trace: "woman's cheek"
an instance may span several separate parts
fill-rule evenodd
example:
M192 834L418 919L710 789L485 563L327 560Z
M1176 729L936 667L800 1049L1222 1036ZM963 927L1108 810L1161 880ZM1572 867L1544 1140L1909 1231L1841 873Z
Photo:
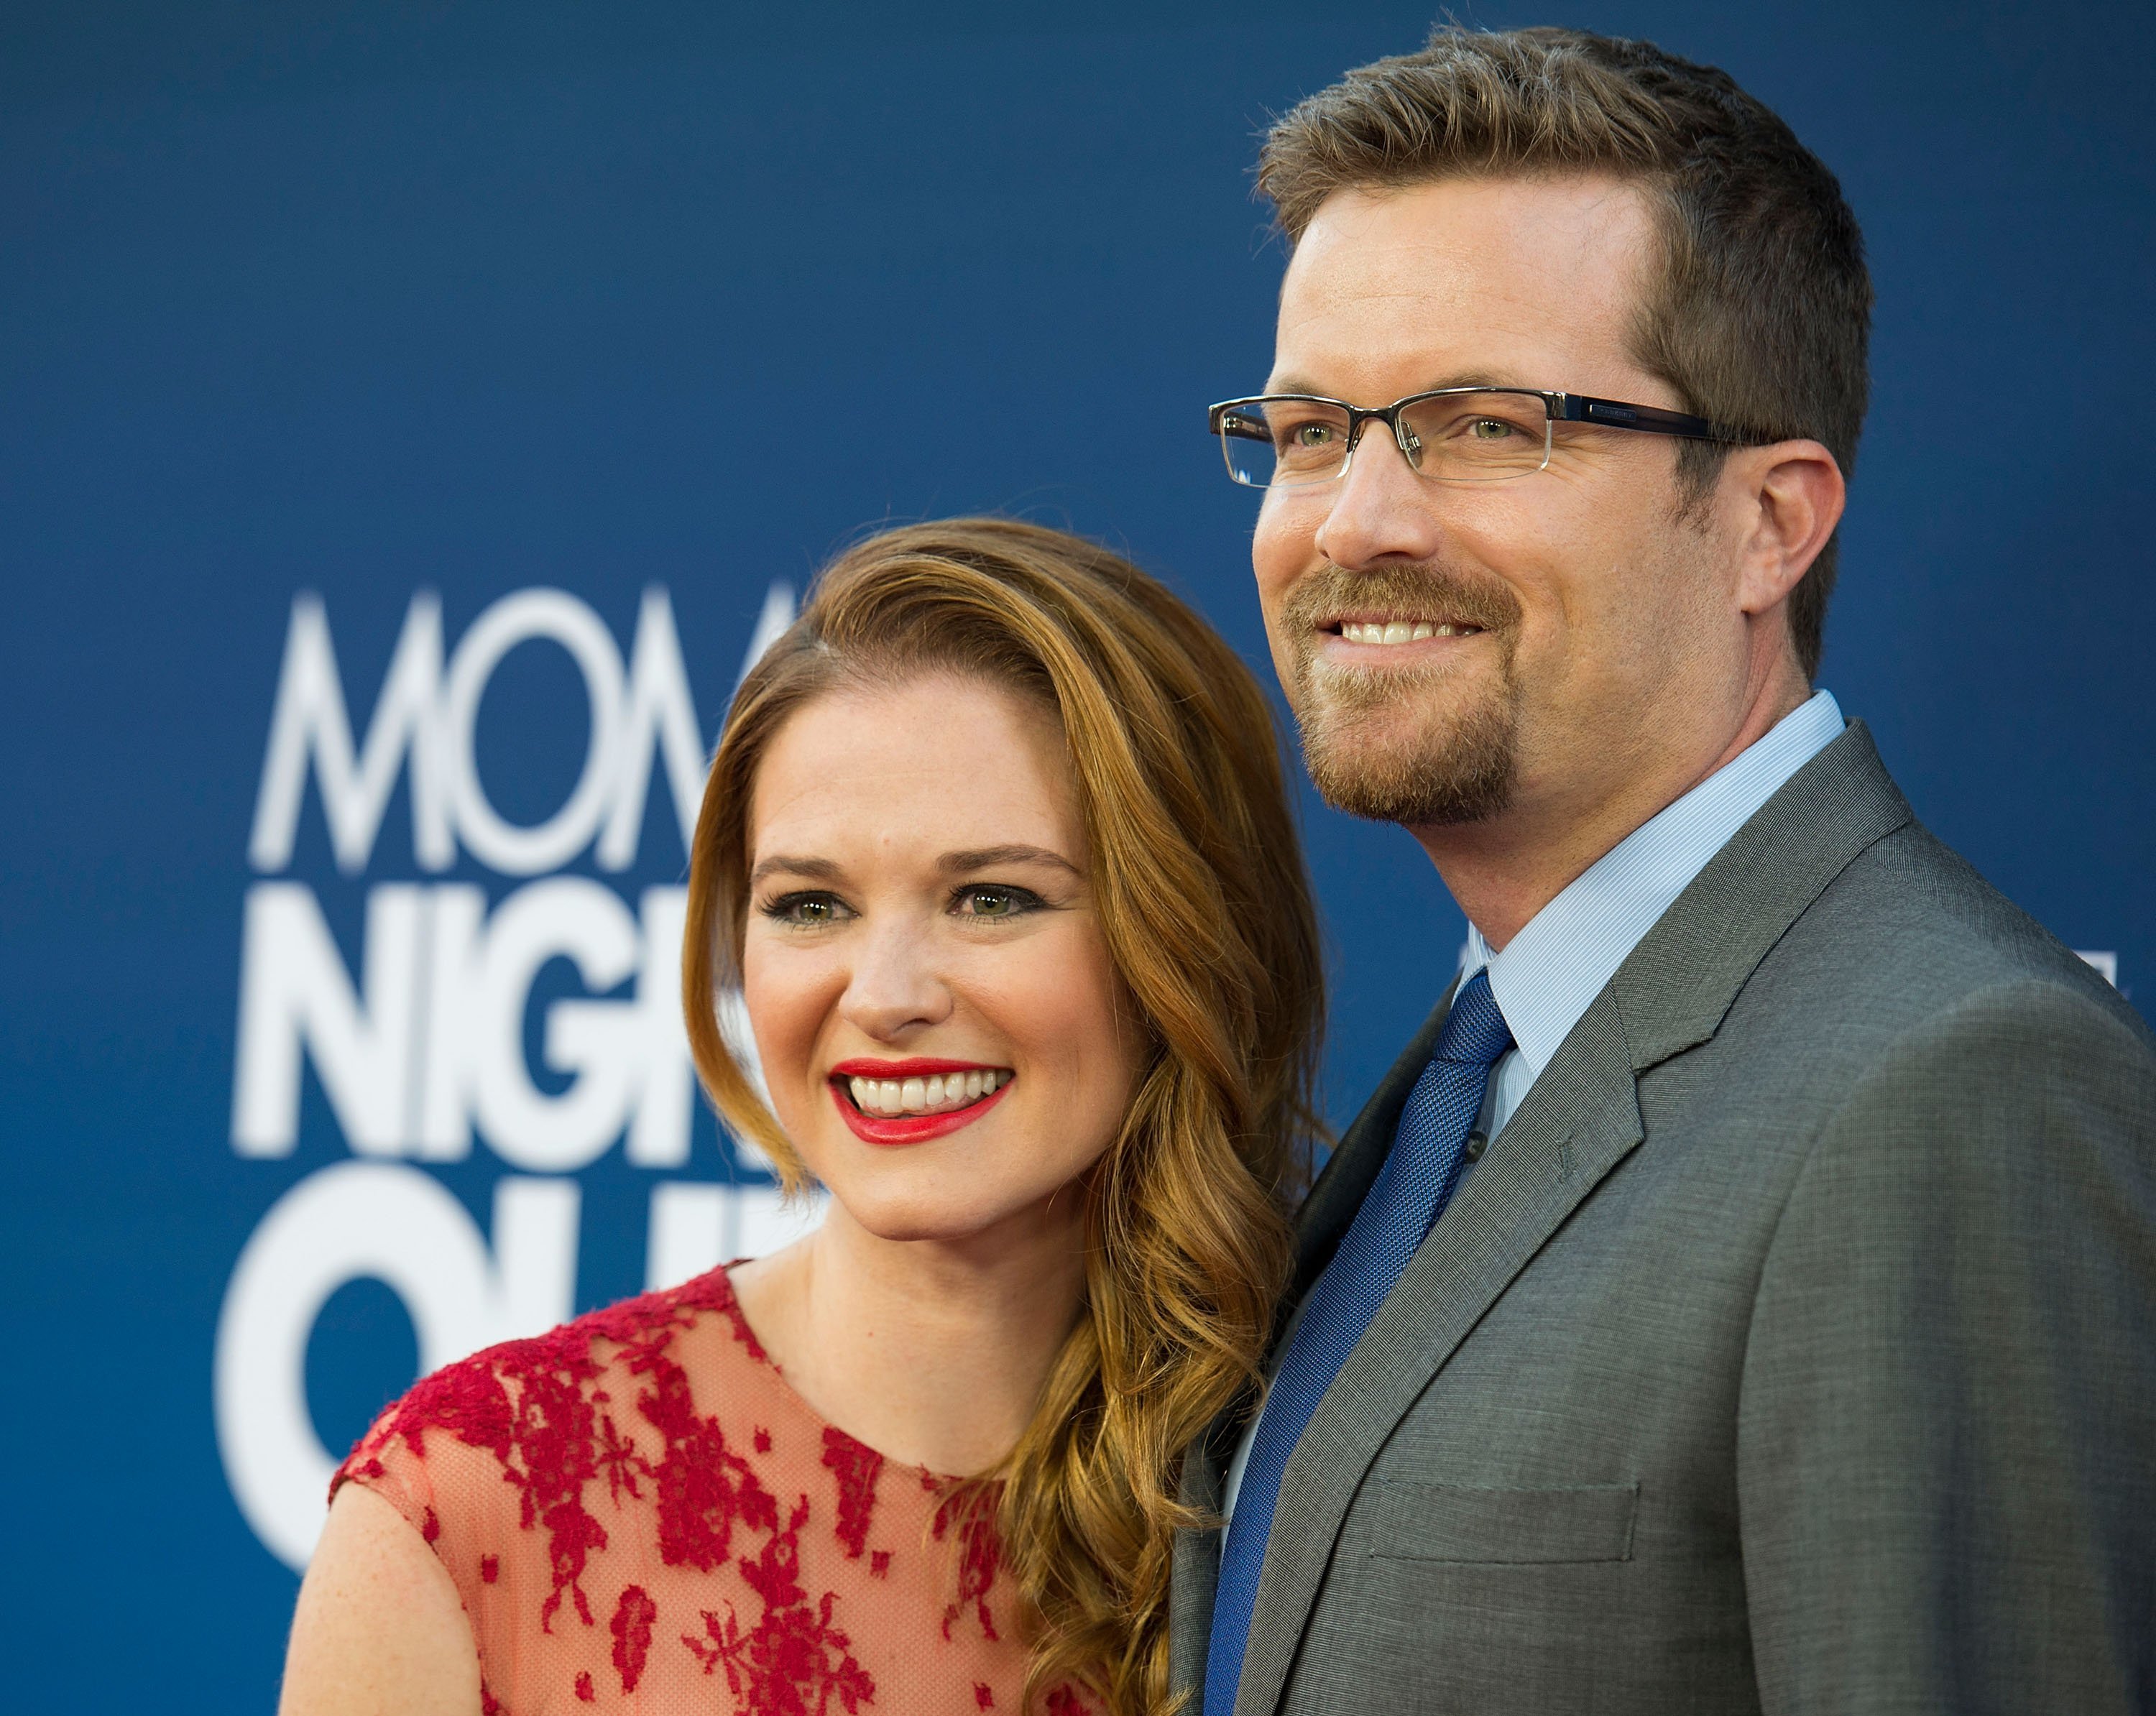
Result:
M985 962L973 974L970 999L978 1016L1023 1058L1060 1077L1069 1075L1067 1062L1089 1055L1096 1030L1092 994L1097 985L1086 939L1065 932L1038 935L1015 947L996 950L1005 957Z
M809 1116L807 1110L808 1087L822 1008L816 999L822 985L812 963L787 957L793 949L757 949L752 946L744 953L743 996L761 1068L782 1126L796 1135Z
M1066 923L1052 942L1052 956L1032 967L1025 998L1009 997L1011 1018L1023 1013L1026 1020L1024 1041L1054 1087L1050 1105L1059 1139L1072 1159L1065 1164L1072 1173L1084 1172L1113 1139L1132 1090L1128 1023L1120 1015L1120 979L1096 924L1086 918Z

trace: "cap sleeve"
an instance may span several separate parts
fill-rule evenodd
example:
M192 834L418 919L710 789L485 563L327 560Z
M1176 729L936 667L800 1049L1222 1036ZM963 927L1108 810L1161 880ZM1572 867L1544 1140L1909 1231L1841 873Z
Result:
M489 1660L514 1631L506 1624L521 1600L542 1606L549 1595L543 1579L537 1582L501 1549L515 1542L528 1503L510 1454L515 1380L505 1372L498 1349L461 1361L424 1379L377 1419L332 1477L331 1498L346 1482L356 1483L388 1501L429 1545L450 1575L472 1628L485 1680L500 1685L511 1678L510 1666Z

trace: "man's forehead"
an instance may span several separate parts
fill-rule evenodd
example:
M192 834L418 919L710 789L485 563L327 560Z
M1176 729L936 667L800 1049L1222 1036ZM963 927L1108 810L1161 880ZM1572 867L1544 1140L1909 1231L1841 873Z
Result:
M1312 371L1398 360L1466 367L1458 379L1526 380L1497 374L1491 367L1543 366L1559 352L1622 354L1636 309L1642 266L1656 244L1650 205L1639 188L1603 176L1454 179L1411 187L1342 190L1325 202L1301 237L1282 286L1275 386Z

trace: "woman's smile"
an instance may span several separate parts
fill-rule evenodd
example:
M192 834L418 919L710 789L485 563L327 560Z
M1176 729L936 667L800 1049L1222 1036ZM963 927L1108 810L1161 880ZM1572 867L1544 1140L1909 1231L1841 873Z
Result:
M925 1057L886 1060L863 1057L840 1062L827 1081L840 1116L858 1138L877 1145L904 1145L946 1135L981 1117L997 1104L1016 1076L1010 1067Z

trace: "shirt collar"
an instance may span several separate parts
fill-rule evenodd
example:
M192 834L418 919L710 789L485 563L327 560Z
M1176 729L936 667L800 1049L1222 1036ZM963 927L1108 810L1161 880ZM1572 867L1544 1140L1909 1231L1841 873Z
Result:
M1461 961L1462 982L1486 966L1493 995L1511 1028L1520 1055L1537 1076L1620 966L1677 897L1727 842L1796 772L1842 732L1845 721L1832 694L1821 690L1730 762L1635 830L1555 897L1498 953L1493 953L1479 930L1471 924Z

